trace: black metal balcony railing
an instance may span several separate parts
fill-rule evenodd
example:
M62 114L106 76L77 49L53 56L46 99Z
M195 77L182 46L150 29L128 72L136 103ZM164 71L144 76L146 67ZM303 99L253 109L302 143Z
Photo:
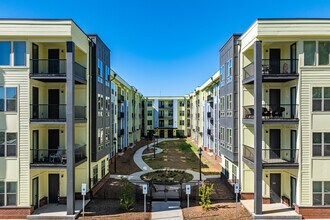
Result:
M207 102L213 102L213 98L212 95L208 95L207 98Z
M66 118L66 104L31 104L31 119L36 120L65 120ZM75 119L86 119L86 106L74 106L75 110Z
M294 119L298 119L298 105L296 104L269 104L267 105L263 105L262 108L262 115L263 119L268 120L283 120ZM244 119L253 119L254 117L255 111L255 107L252 105L248 106L244 106Z
M120 103L124 102L124 95L119 95L118 98L118 102Z
M47 165L52 164L66 164L67 162L66 149L59 148L57 149L31 149L32 159L31 164L43 164ZM75 162L77 163L85 159L86 159L86 145L80 145L76 144L75 147Z
M298 156L299 150L297 149L262 149L262 160L264 164L277 164L290 163L290 164L294 163L298 163ZM248 160L252 162L254 162L254 148L246 145L243 145L243 157Z
M207 117L210 118L211 118L212 114L211 112L207 112Z
M124 112L119 112L118 116L119 120L120 118L124 118Z
M31 59L30 62L31 66L30 71L31 76L48 77L65 77L67 72L66 69L66 59ZM74 62L73 69L74 75L80 78L81 79L86 80L86 68L80 64L76 62Z
M119 129L118 131L118 135L124 135L124 129Z
M283 75L294 74L298 74L298 59L283 59L277 60L263 59L262 62L262 75ZM243 80L254 77L254 61L243 68Z

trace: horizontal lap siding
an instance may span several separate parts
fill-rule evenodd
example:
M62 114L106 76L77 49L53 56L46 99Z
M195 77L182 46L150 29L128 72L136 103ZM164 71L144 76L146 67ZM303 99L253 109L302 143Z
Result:
M301 77L300 104L301 110L300 114L301 130L301 206L308 206L312 205L312 171L311 173L312 167L312 139L311 135L312 123L311 117L312 95L312 87L317 86L330 86L330 68L316 68L303 68L300 75Z

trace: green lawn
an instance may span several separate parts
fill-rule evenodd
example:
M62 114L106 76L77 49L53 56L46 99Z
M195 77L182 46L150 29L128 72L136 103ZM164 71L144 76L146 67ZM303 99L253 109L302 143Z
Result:
M189 169L193 170L197 172L199 171L199 159L198 152L197 148L187 141L183 140L177 140L173 141L165 141L158 144L158 147L162 148L164 152L157 154L155 159L153 155L149 156L143 157L144 161L151 167L154 169L161 169L166 168L177 169L181 169L185 170ZM219 174L219 168L209 165L207 160L202 157L202 173L207 174Z

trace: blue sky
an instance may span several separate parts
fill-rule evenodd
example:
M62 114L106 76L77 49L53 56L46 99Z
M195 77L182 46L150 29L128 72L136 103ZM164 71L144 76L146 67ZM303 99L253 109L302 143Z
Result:
M129 83L134 86L145 95L183 95L192 91L196 86L200 85L219 69L219 49L233 33L243 33L257 18L296 17L330 17L330 0L320 0L314 1L308 0L246 1L231 1L217 0L119 0L97 1L78 1L0 0L0 16L4 18L72 18L87 33L97 33L111 49L111 67Z

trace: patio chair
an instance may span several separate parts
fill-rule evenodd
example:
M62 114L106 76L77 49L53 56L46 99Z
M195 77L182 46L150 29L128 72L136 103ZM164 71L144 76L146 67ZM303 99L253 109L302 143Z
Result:
M61 163L67 162L66 161L66 157L63 153L63 149L62 148L58 148L56 152L57 153L51 153L50 156L50 161L51 163L55 163L55 159L57 161L61 161Z
M275 118L282 118L283 117L283 113L285 110L285 108L283 107L279 107L274 111L272 112L272 116Z
M248 108L248 113L246 115L247 118L253 118L254 116L254 108L250 108L252 107Z
M271 116L271 114L269 110L267 108L263 107L262 110L262 116L267 117Z

